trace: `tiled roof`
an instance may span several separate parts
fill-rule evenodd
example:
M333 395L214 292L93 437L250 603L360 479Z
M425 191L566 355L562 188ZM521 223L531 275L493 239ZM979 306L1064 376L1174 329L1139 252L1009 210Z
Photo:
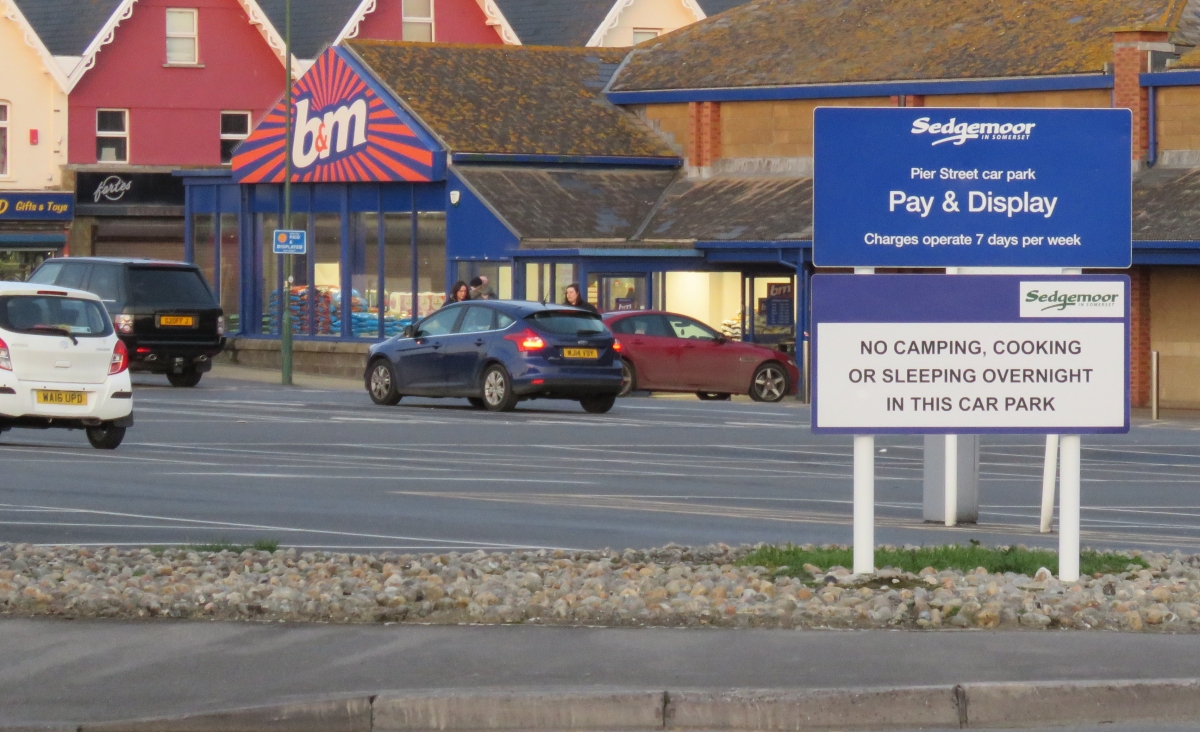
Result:
M634 53L614 84L614 90L680 89L927 79L958 79L1100 72L1112 56L1111 29L1119 27L1172 24L1177 42L1196 43L1198 0L754 0L722 14L681 29Z
M560 48L484 45L429 44L356 40L345 44L456 153L628 157L676 157L675 153L638 118L610 104L601 92L626 52L618 49Z
M120 4L122 0L16 0L19 8L53 56L81 56Z
M335 40L361 2L361 0L292 0L291 18L292 52L295 57L301 59L314 59ZM285 34L285 0L258 0L259 5L281 37Z
M812 178L718 177L706 180L680 180L671 185L639 237L644 240L757 241L807 240L812 237Z
M664 190L676 175L675 169L604 169L467 166L455 167L456 172L475 188L518 233L522 240L565 240L584 241L625 240L632 236L652 210Z
M750 0L697 0L701 8L704 12L706 16L712 16L730 9L747 3Z
M616 0L494 0L523 45L584 46L604 20Z
M1191 241L1200 239L1200 168L1154 168L1139 175L1134 179L1133 194L1133 239L1144 241Z

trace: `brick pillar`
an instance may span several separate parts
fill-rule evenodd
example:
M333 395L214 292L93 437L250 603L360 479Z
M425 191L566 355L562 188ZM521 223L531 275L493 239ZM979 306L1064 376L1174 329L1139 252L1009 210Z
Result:
M690 156L688 163L689 171L702 178L711 176L713 163L721 157L721 126L719 102L690 102L689 107L689 142L688 149Z
M1113 101L1114 107L1130 109L1133 113L1132 148L1132 160L1141 162L1147 158L1149 134L1149 91L1140 85L1139 75L1149 71L1149 52L1153 50L1173 50L1173 45L1168 42L1168 32L1155 30L1119 30L1114 32L1113 53L1114 84Z
M1128 270L1131 281L1131 315L1130 354L1131 404L1135 407L1148 407L1150 398L1150 363L1151 339L1150 286L1151 274L1148 267L1136 266Z

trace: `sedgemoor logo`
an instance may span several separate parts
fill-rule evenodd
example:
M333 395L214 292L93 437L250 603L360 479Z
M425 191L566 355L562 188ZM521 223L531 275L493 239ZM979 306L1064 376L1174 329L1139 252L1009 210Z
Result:
M945 122L931 122L931 117L922 117L913 121L911 134L917 135L921 134L942 135L931 143L934 146L949 142L956 146L961 146L969 140L981 139L986 140L1029 140L1036 123L975 123L959 122L953 117Z
M1020 282L1020 317L1026 318L1124 318L1125 304L1125 293L1124 284L1117 282L1075 281Z

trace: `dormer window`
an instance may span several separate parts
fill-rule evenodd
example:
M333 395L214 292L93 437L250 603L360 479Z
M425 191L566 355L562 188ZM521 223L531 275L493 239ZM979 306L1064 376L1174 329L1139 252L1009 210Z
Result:
M427 42L434 42L433 0L403 0L403 22L402 37L404 41Z
M194 9L184 9L172 8L166 10L166 53L168 65L176 65L193 66L199 64L198 51L198 11Z

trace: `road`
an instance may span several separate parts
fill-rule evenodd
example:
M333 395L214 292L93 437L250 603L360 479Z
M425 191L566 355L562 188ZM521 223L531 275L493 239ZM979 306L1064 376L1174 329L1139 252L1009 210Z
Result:
M0 542L153 545L272 539L285 545L333 549L448 550L515 547L624 548L679 543L850 542L851 448L849 438L813 436L802 404L704 403L689 397L623 399L608 415L587 415L574 402L526 402L510 415L474 411L463 400L405 400L396 407L376 407L355 383L324 380L319 386L285 388L265 382L263 374L226 367L194 389L171 389L161 377L136 376L136 425L115 453L94 451L79 432L16 430L0 435ZM1089 546L1200 549L1200 422L1179 419L1153 423L1138 419L1131 434L1084 438L1083 541ZM982 452L981 525L950 530L920 521L922 451L919 437L897 436L877 440L877 538L881 544L979 540L985 543L1057 544L1036 531L1043 445L1040 437L984 437Z

